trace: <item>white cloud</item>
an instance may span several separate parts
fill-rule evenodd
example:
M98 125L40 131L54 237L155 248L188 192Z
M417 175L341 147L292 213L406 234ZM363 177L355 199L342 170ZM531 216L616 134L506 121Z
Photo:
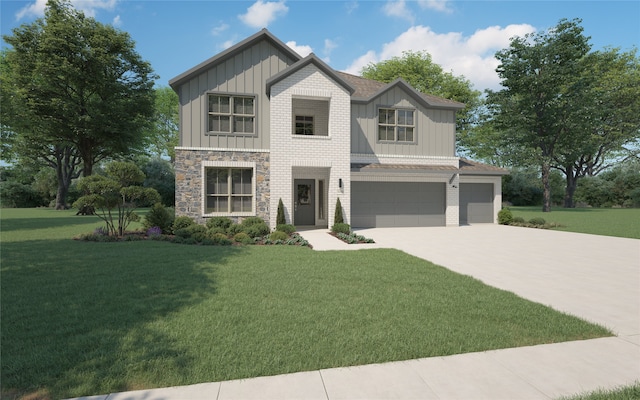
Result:
M114 27L118 27L122 26L122 21L120 15L118 15L113 19L112 24Z
M290 41L285 44L289 47L302 57L304 58L308 55L313 52L313 50L311 46L305 45L299 45L294 41Z
M211 33L213 36L217 36L221 34L221 33L225 31L230 27L228 24L224 23L220 23L221 24L217 26L213 28L212 27Z
M254 28L265 28L279 16L287 13L288 9L283 0L276 2L266 2L262 0L257 0L254 4L249 7L246 14L239 15L240 20L247 25Z
M407 9L405 0L391 0L386 2L383 8L384 13L388 16L397 17L409 20L411 22L413 22L414 18L412 13Z
M339 45L333 41L329 39L325 39L324 44L323 55L323 59L326 63L330 63L330 58L331 52Z
M418 0L418 3L422 9L430 9L446 13L450 13L454 11L449 7L449 0Z
M510 38L514 36L521 36L536 31L533 26L527 24L511 25L504 27L494 26L479 30L467 37L458 32L437 33L424 26L413 26L390 42L384 44L379 52L371 50L353 61L345 71L351 73L358 74L367 64L389 59L395 56L401 56L403 51L425 51L431 54L433 62L440 65L447 72L452 72L458 76L463 75L473 83L476 89L481 90L499 88L499 79L495 70L499 63L495 57L495 51L508 47Z
M20 20L27 17L40 17L44 15L44 11L46 6L47 0L36 0L35 3L26 6L19 10L16 14L16 20Z
M72 0L71 3L78 10L83 11L86 16L91 17L95 17L97 10L114 10L118 0ZM24 18L33 17L40 17L44 16L47 0L37 0L32 4L28 5L19 10L16 14L16 20L20 20Z
M235 40L233 38L222 43L219 47L222 50L224 50L231 47L235 44Z
M351 14L354 11L359 7L359 3L355 0L354 0L346 3L345 2L345 7L347 14Z

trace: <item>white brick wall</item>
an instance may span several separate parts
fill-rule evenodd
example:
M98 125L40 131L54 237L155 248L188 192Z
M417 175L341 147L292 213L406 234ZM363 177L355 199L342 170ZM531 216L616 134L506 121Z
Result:
M336 199L340 196L345 222L350 222L350 94L342 87L313 65L310 64L273 85L271 89L271 120L270 124L271 156L271 195L270 202L272 211L277 209L278 200L282 198L286 215L291 218L293 211L293 171L295 167L296 177L303 177L307 166L309 178L317 178L318 168L328 171L328 180L326 184L328 189L327 218L329 227L333 222ZM295 136L292 132L292 98L303 98L329 101L329 115L328 136ZM271 212L270 225L275 227L276 213ZM339 178L343 183L342 189L337 188Z

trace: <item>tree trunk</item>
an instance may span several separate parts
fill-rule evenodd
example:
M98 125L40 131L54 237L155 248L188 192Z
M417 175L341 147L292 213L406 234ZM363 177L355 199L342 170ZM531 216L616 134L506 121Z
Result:
M549 163L545 162L542 166L542 174L543 196L543 205L542 212L551 212L551 202L550 179L550 167Z
M55 146L55 166L58 183L58 186L56 194L56 210L63 210L68 208L66 202L67 197L72 180L77 177L77 168L79 163L78 158L74 153L74 149L70 146Z
M69 190L71 179L67 179L62 162L59 162L56 168L56 172L57 176L58 184L56 195L56 201L55 210L66 210L67 208L66 200Z
M578 177L574 174L574 170L572 166L566 167L566 183L564 201L564 208L575 208L575 205L573 199L577 187Z

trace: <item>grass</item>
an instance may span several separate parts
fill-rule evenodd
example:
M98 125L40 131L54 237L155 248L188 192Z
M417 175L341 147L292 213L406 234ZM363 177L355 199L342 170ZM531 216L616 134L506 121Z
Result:
M408 359L607 336L612 334L606 329L531 302L393 249L375 249L344 252L315 252L307 248L287 246L254 246L238 247L190 246L151 241L110 243L78 242L68 238L101 225L96 217L77 217L68 211L2 209L1 222L1 381L4 397L29 395L33 398L64 398L146 388L171 386Z
M599 390L592 392L575 396L563 397L559 400L636 400L640 399L640 381L639 381L631 385L609 390Z
M561 224L563 226L552 229L571 232L630 238L640 239L640 208L630 209L598 208L576 208L572 209L556 208L552 208L551 212L545 213L541 211L541 207L510 207L514 217L522 217L526 220L536 217L542 217L548 222L553 222Z

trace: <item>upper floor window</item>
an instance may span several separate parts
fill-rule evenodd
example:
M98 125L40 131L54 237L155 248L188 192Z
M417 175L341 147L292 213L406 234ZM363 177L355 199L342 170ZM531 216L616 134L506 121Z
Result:
M209 94L208 101L208 124L207 131L213 133L228 133L251 134L255 133L255 97L251 96L241 96L229 95Z
M378 141L414 142L414 130L415 126L414 119L414 111L406 109L380 108L379 110L378 133Z
M295 115L295 122L294 133L297 135L314 135L314 116L307 116Z

